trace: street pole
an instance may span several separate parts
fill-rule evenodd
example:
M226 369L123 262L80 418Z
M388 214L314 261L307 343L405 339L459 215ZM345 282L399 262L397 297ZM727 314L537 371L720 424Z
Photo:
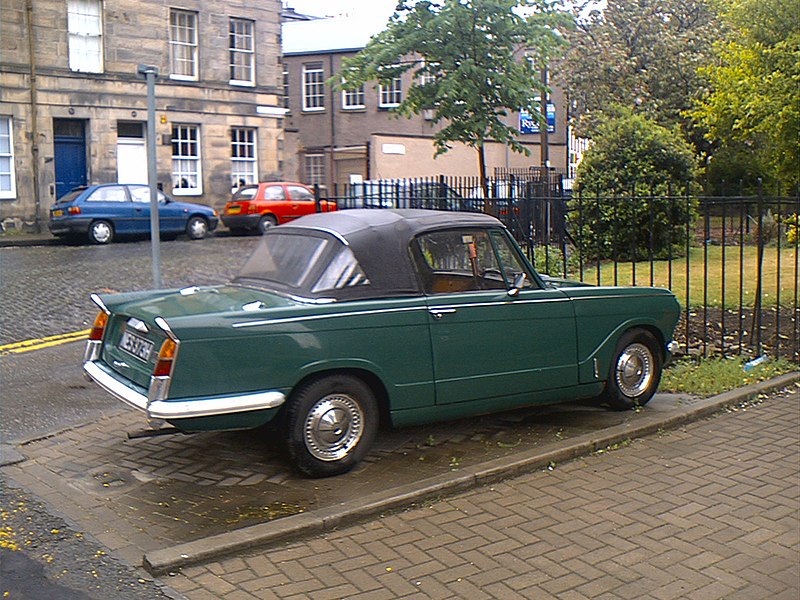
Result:
M158 206L157 179L156 144L155 91L155 80L158 75L158 67L146 65L138 65L137 72L145 77L147 86L147 148L148 180L150 195L150 220L151 232L152 266L154 288L161 288L160 249L160 227Z

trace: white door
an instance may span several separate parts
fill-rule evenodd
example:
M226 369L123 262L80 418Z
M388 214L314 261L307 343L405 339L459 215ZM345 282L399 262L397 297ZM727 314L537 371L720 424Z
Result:
M146 148L144 139L138 138L118 138L117 147L117 169L118 171L117 182L127 184L147 184L147 163Z

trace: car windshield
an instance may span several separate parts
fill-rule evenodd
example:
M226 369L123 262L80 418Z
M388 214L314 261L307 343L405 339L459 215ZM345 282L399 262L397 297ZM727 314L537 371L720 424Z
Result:
M348 290L370 285L370 281L350 248L339 241L324 234L310 235L272 231L264 237L234 282L249 286L287 292L307 297L330 296L338 297L348 294Z
M258 190L258 186L254 185L247 185L249 186L244 186L237 189L232 198L232 201L237 201L252 200L256 195Z
M321 237L317 237L287 234L266 235L248 260L236 280L258 280L271 282L291 288L299 288L305 281L324 253L330 241Z

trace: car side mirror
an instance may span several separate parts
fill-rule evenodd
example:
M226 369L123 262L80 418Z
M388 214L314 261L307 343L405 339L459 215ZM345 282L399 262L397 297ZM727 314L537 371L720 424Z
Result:
M507 295L511 297L516 297L524 286L528 275L524 272L520 272L515 278L513 282L513 287L507 291Z

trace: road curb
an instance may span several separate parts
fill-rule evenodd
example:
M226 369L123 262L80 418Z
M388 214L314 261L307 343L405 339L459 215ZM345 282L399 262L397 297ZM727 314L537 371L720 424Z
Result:
M637 420L636 424L622 424L510 456L496 459L448 473L366 496L357 500L252 526L146 553L143 557L143 567L153 575L162 575L181 568L256 547L262 548L288 540L326 532L371 516L408 507L425 500L455 493L571 460L628 440L675 428L711 415L727 407L745 402L765 393L786 387L800 380L800 372L783 375L771 380L730 391L695 403L676 413L669 415L655 415Z

